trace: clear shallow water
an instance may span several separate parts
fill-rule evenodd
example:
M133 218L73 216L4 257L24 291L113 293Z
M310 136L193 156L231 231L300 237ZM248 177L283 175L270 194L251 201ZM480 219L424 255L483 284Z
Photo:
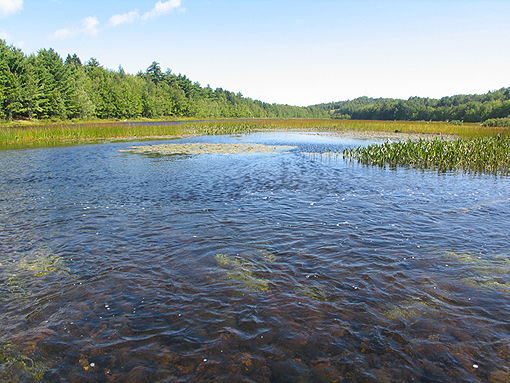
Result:
M299 146L296 150L280 154L175 156L148 156L117 152L134 144L128 143L7 151L0 154L0 381L75 381L262 382L495 381L506 381L510 373L510 230L510 180L506 178L371 168L351 164L339 158L301 153L339 151L346 145L370 143L315 134L275 133L188 139L183 142L245 142Z

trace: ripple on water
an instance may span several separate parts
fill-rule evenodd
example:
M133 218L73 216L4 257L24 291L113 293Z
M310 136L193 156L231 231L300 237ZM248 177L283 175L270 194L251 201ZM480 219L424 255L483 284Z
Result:
M3 309L0 313L0 380L15 381L110 381L197 381L324 382L345 381L504 381L510 375L508 326L510 261L508 250L510 211L508 179L483 176L448 175L401 169L394 171L352 166L341 159L301 153L339 151L347 144L339 138L292 134L199 138L195 142L237 144L285 145L298 147L288 152L180 157L150 157L117 152L129 144L113 144L0 152L0 295Z

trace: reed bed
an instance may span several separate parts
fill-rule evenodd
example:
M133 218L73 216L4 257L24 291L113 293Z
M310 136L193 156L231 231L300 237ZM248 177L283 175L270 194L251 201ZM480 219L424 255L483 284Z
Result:
M0 144L4 146L9 145L37 143L79 142L93 140L131 139L142 138L157 137L178 136L182 134L181 128L174 125L155 124L147 126L113 123L93 123L89 124L62 124L38 125L23 127L8 127L0 128Z
M482 173L506 175L510 174L510 137L492 137L465 139L447 140L438 137L432 140L425 140L387 143L370 145L366 147L357 147L343 150L343 158L357 160L360 164L391 168L402 167L409 167L421 169L431 169L443 172L459 170L470 173Z
M249 133L261 129L261 124L256 121L251 122L231 121L226 121L222 122L191 123L181 125L182 133L188 135L225 135Z
M480 137L509 136L510 128L482 126L475 124L456 125L444 122L371 121L314 119L293 119L287 120L219 121L211 122L172 124L163 121L144 124L125 122L104 122L43 124L39 123L32 125L23 124L19 126L11 125L0 127L0 145L4 146L37 143L49 143L75 142L93 140L164 138L171 136L198 135L237 134L265 130L341 131L390 132L454 135L466 138Z
M447 122L406 121L384 121L362 120L277 120L264 123L267 127L275 129L297 129L323 131L354 131L400 133L427 134L438 135L452 135L465 138L484 137L506 136L510 135L510 128L482 126L480 124L468 123L461 125L457 125Z

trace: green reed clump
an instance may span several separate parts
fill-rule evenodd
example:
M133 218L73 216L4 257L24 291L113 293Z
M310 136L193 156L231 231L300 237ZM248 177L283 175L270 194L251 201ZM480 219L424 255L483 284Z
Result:
M506 128L510 127L510 115L509 117L503 118L497 118L489 119L483 122L482 125L486 127L506 127Z
M222 135L237 134L248 133L260 128L260 125L255 122L227 121L221 122L193 123L186 124L182 125L182 131L184 134L197 135Z
M40 125L17 127L4 127L0 128L0 145L27 144L38 142L68 142L92 140L109 140L113 139L159 137L180 135L183 131L179 126L160 124L156 124L145 126L130 124L121 124L113 123L63 124Z
M442 172L457 170L474 173L484 173L508 175L510 167L510 137L486 137L482 138L447 140L437 138L430 140L408 141L404 142L376 144L363 147L357 147L344 150L343 157L349 159L355 159L360 163L366 165L373 165L383 167L397 167L402 166L423 169L433 169Z

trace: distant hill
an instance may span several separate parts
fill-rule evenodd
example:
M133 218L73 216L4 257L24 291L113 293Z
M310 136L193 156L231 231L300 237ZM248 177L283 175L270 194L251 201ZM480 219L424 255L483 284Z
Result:
M510 116L510 88L503 88L481 95L458 95L439 99L412 97L406 100L387 98L376 98L360 97L352 100L313 105L328 112L332 118L347 118L369 120L419 120L446 121L457 120L467 122L481 122L485 120Z
M0 119L10 120L15 119L114 119L184 117L210 118L237 117L254 118L261 117L284 118L322 118L330 116L326 110L316 107L301 107L277 104L271 104L245 97L240 93L235 93L219 88L213 89L208 86L204 87L180 74L176 75L169 70L163 72L157 62L153 62L146 70L135 75L125 73L121 67L116 71L104 68L96 59L92 58L83 64L80 58L75 55L70 55L64 60L52 49L41 49L36 54L26 55L19 49L13 46L7 46L4 40L0 40Z

